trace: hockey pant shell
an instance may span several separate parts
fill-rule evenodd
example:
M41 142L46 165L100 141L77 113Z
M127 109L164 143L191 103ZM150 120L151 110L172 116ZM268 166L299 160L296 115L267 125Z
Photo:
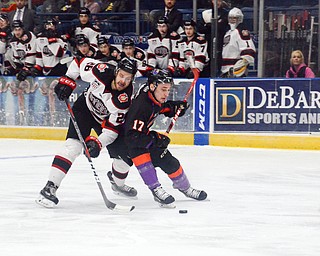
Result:
M137 156L132 158L132 159L140 174L148 187L152 186L160 185L157 177L155 167L160 167L169 177L172 181L175 188L182 190L186 190L191 186L186 175L180 163L171 153L167 148L165 149L155 148L147 149L135 148L130 150L131 155L135 155ZM146 181L149 182L147 185Z

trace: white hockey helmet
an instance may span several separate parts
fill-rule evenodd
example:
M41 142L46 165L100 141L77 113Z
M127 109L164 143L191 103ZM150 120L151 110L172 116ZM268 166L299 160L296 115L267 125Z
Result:
M231 30L233 26L234 28L234 29L241 23L243 22L243 18L244 16L242 12L239 8L237 8L235 7L231 9L228 14L229 21L229 25L231 26ZM237 19L236 23L230 23L230 18L235 18Z

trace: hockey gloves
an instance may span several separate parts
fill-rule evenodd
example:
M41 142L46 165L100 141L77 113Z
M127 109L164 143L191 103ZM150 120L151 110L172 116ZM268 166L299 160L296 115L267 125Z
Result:
M185 113L187 109L188 109L190 105L189 106L188 102L182 101L168 101L164 103L164 110L165 112L163 114L168 117L174 117L176 112L177 112L180 107L181 109L181 113L180 111L179 117L182 117Z
M92 136L88 136L85 141L87 147L90 155L93 158L95 158L99 156L102 146L101 142L96 137Z
M26 80L27 76L31 75L30 74L30 70L27 68L22 68L16 75L16 76L19 81L23 81Z
M43 75L42 73L42 69L39 65L35 65L35 66L30 68L30 73L32 77L35 77Z
M72 79L67 77L61 76L58 83L55 87L54 90L59 100L63 101L69 98L69 97L76 86L76 82Z
M163 149L167 148L170 142L170 138L167 136L159 133L155 131L150 131L149 135L151 136L153 144L152 143L152 147L155 147Z
M249 63L246 59L242 58L236 62L233 67L233 76L236 77L242 77L247 76L248 71L248 67Z

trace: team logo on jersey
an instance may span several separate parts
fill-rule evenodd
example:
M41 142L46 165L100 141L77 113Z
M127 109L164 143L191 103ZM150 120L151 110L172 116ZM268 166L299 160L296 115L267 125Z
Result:
M129 98L127 94L125 93L123 93L119 95L118 98L119 102L122 103L128 102Z
M169 54L169 52L168 48L164 46L160 46L160 47L155 48L155 55L158 57L164 58L165 57Z
M104 63L101 63L97 65L97 69L101 72L105 72L105 69L109 68L108 67L108 65Z
M230 41L231 36L229 35L228 35L224 37L223 42L224 45L227 45Z
M43 54L46 56L53 56L53 54L47 45L43 47Z
M26 55L26 52L24 50L20 49L19 50L18 48L17 53L19 59L24 59Z
M242 30L241 32L243 36L249 36L249 34L250 34L248 30Z

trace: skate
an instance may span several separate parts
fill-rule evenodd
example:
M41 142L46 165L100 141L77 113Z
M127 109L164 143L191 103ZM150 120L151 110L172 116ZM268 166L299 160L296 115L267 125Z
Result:
M202 201L200 200L205 200L207 197L207 193L204 191L195 189L190 186L187 190L181 190L179 189L180 193L181 192L187 197L197 200Z
M160 186L156 188L152 190L151 190L154 197L154 200L160 204L160 207L167 208L175 208L175 205L172 203L175 201L174 197L169 194Z
M114 193L118 195L128 197L133 198L137 196L137 191L135 188L128 186L124 184L123 186L118 186L115 182L112 176L112 172L110 170L107 174L108 177L110 181L111 185L111 187Z
M36 199L36 203L47 208L52 208L56 205L57 205L59 201L57 197L56 196L56 191L58 188L53 182L49 181L48 181L46 185L40 192L38 199Z

